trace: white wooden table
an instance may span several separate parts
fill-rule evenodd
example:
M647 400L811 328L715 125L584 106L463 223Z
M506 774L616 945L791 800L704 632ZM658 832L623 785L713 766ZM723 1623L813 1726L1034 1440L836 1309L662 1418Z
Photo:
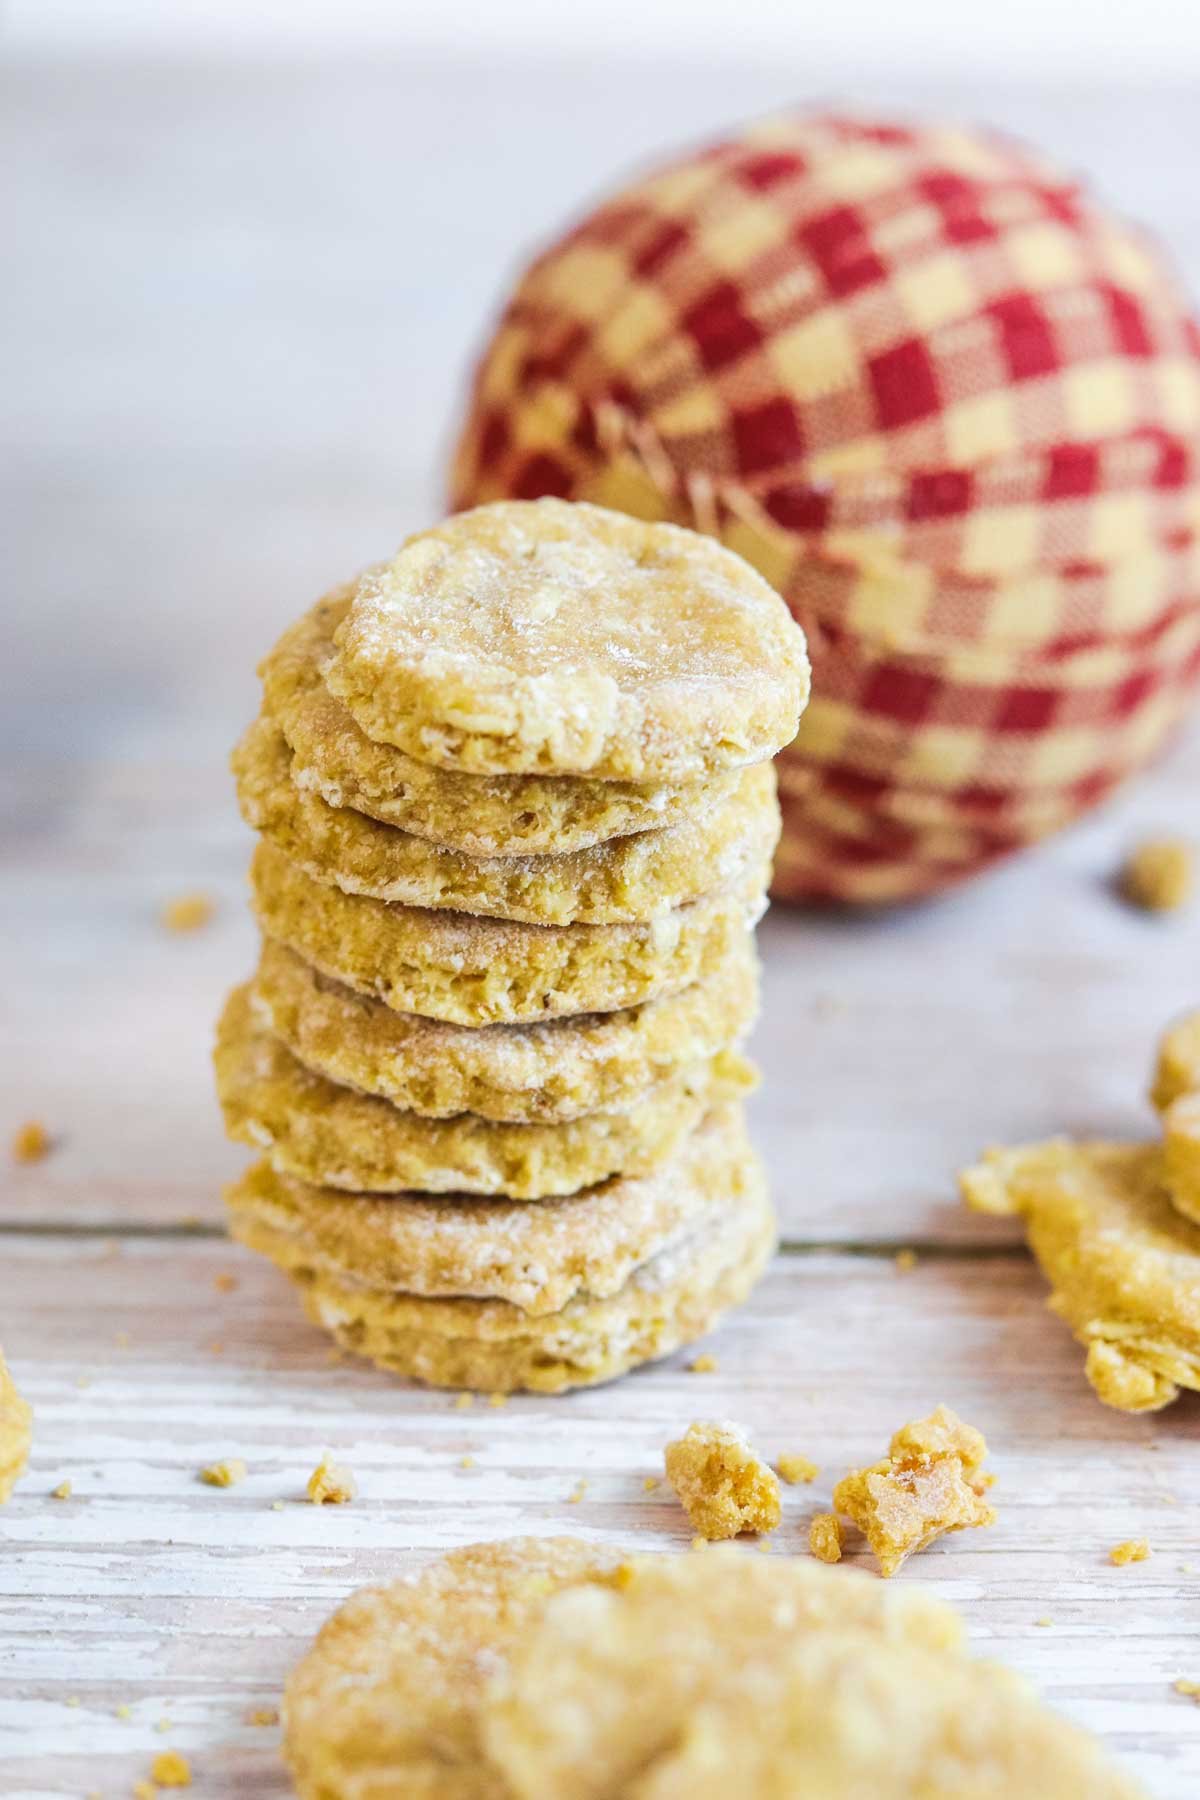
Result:
M1142 831L1196 827L1197 737L1099 819L969 891L918 911L861 919L777 912L765 924L766 1014L755 1046L767 1079L753 1109L784 1221L785 1247L758 1295L712 1339L718 1372L689 1374L684 1355L603 1391L470 1409L330 1356L274 1270L222 1240L219 1185L242 1161L220 1134L206 1056L220 996L253 962L241 879L250 840L237 820L222 756L254 704L253 659L321 584L379 552L436 508L437 433L509 245L556 217L613 164L609 90L594 71L537 91L564 154L547 159L528 131L529 74L502 92L478 73L360 69L161 71L63 67L17 71L5 113L17 275L5 302L13 316L6 559L0 939L6 949L0 1046L5 1131L38 1116L57 1138L48 1161L6 1174L0 1213L0 1337L38 1415L32 1469L0 1516L0 1795L127 1794L166 1743L190 1756L198 1796L285 1794L273 1728L247 1722L276 1703L283 1674L336 1601L412 1557L493 1534L575 1531L640 1546L685 1546L688 1528L666 1493L643 1491L667 1438L694 1416L737 1417L771 1454L798 1449L822 1465L815 1487L787 1491L776 1553L803 1547L808 1520L844 1468L879 1454L894 1426L945 1399L993 1442L999 1523L935 1547L897 1579L927 1581L964 1608L976 1646L1026 1669L1055 1704L1109 1739L1161 1800L1200 1793L1200 1713L1171 1683L1200 1676L1200 1400L1140 1419L1102 1409L1083 1382L1079 1350L1043 1309L1043 1283L1010 1229L961 1212L953 1172L988 1142L1069 1130L1117 1135L1153 1129L1141 1095L1158 1029L1200 994L1200 914L1157 923L1121 908L1109 885L1122 849ZM998 96L987 110L1100 162L1141 120L1142 190L1190 251L1170 118L1130 98ZM631 152L779 98L777 78L698 75L654 115L655 82L623 76ZM303 1483L326 1446L357 1472L361 1498L345 1510L307 1506ZM219 900L212 926L188 938L162 931L160 903L196 887ZM227 1492L200 1485L199 1468L226 1454L246 1459L249 1479ZM404 180L449 105L457 143ZM1150 1539L1151 1561L1115 1570L1106 1551L1131 1535Z

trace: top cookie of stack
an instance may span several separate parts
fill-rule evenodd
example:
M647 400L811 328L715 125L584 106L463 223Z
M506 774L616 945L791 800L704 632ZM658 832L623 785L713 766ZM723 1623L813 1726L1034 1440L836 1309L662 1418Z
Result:
M748 932L762 908L779 822L769 756L792 736L808 687L803 638L775 593L736 554L686 531L548 499L483 507L410 540L395 559L328 597L286 633L263 665L264 708L233 757L243 815L262 835L250 878L265 945L255 983L232 996L218 1035L218 1083L229 1129L268 1155L230 1195L236 1233L283 1263L305 1288L309 1308L356 1348L406 1372L464 1385L557 1387L605 1376L694 1335L749 1284L770 1243L770 1216L735 1104L750 1075L733 1050L753 1018L756 979ZM481 1194L542 1204L480 1207Z

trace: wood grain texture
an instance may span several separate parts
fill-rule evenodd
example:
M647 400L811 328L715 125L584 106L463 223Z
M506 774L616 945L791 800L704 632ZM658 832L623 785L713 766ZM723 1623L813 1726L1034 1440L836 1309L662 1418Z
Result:
M1200 1676L1200 1514L1193 1477L1200 1404L1193 1396L1155 1420L1104 1411L1083 1388L1079 1352L1043 1309L1041 1282L1024 1256L929 1258L904 1275L887 1258L816 1253L779 1258L758 1298L712 1338L718 1372L690 1374L683 1354L614 1386L555 1401L528 1397L460 1412L446 1394L404 1388L362 1365L329 1362L327 1340L301 1321L288 1285L260 1261L217 1242L51 1240L6 1236L0 1297L15 1368L36 1408L31 1472L0 1519L0 1793L126 1792L165 1737L193 1759L200 1794L283 1794L269 1732L244 1723L251 1708L275 1704L283 1676L326 1613L356 1585L389 1577L416 1556L471 1540L522 1532L577 1532L640 1547L687 1548L691 1530L667 1489L645 1493L667 1439L694 1417L737 1417L769 1456L796 1449L822 1465L813 1487L788 1489L775 1553L803 1551L807 1523L845 1467L875 1458L896 1424L944 1399L984 1430L993 1446L998 1525L942 1542L896 1577L927 1582L965 1611L975 1648L1025 1669L1053 1703L1109 1739L1159 1796L1188 1796L1200 1781L1200 1710L1171 1691L1177 1675ZM304 1482L326 1447L356 1471L361 1498L342 1510L305 1503ZM247 1481L223 1492L197 1482L203 1464L229 1454L246 1459ZM1116 1570L1106 1560L1112 1543L1144 1534L1154 1549L1150 1562ZM73 1497L55 1502L49 1490L67 1478ZM218 1292L216 1276L235 1272L236 1291Z
M932 1550L899 1578L930 1581L965 1610L976 1646L1026 1668L1052 1701L1112 1740L1160 1800L1190 1800L1200 1789L1200 1710L1171 1691L1176 1676L1200 1679L1199 1400L1146 1421L1101 1409L1009 1226L969 1218L954 1199L953 1172L988 1140L1151 1129L1141 1096L1154 1039L1166 1018L1200 999L1200 913L1149 921L1115 902L1110 881L1124 848L1143 832L1196 830L1200 743L1195 735L1100 818L961 894L892 916L773 913L762 930L766 1012L754 1046L766 1078L753 1110L790 1245L755 1300L714 1337L718 1374L688 1375L683 1355L610 1389L470 1411L329 1356L275 1272L220 1240L219 1186L244 1160L220 1135L207 1054L220 997L254 960L242 875L249 852L223 759L255 705L254 660L314 595L438 512L444 444L473 347L515 257L627 163L779 101L787 71L546 66L23 64L9 57L1 116L10 261L1 352L5 605L0 626L0 1073L5 1129L41 1117L57 1141L46 1163L5 1172L0 1209L0 1335L37 1410L33 1468L0 1518L0 1793L15 1800L128 1791L166 1742L192 1757L198 1797L284 1794L272 1730L250 1725L328 1610L352 1588L444 1546L512 1532L575 1530L630 1544L684 1546L690 1533L667 1494L643 1492L667 1438L695 1415L741 1419L769 1453L800 1450L823 1465L815 1488L788 1490L779 1550L802 1548L807 1521L844 1468L879 1454L896 1424L946 1399L993 1440L1000 1523ZM887 104L984 114L1096 169L1108 193L1161 228L1199 274L1189 94L895 89ZM340 1512L303 1503L304 1481L326 1445L356 1468L362 1499ZM215 921L193 937L163 931L162 902L196 888L218 898ZM248 1481L224 1493L199 1485L199 1467L229 1453L246 1457ZM1136 1534L1151 1539L1153 1560L1116 1571L1107 1548ZM882 1250L915 1242L926 1251L905 1277Z

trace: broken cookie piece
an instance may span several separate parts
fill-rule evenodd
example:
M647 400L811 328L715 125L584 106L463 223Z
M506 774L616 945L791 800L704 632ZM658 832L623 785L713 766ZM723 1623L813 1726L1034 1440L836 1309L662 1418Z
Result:
M1167 1185L1163 1147L1157 1144L1051 1142L992 1152L960 1178L967 1206L991 1214L1016 1214L1023 1217L1030 1246L1053 1289L1049 1305L1087 1349L1086 1374L1099 1399L1126 1411L1154 1411L1174 1401L1181 1388L1200 1389L1200 1227L1173 1204Z
M684 1436L667 1445L664 1455L666 1473L695 1529L707 1540L728 1539L745 1532L770 1532L778 1526L781 1514L779 1481L771 1469L756 1455L742 1429L734 1424L694 1421Z
M982 1497L994 1478L980 1471L988 1450L981 1433L966 1425L949 1408L939 1405L929 1417L905 1425L893 1435L887 1457L864 1469L852 1471L833 1489L834 1508L862 1529L885 1577L893 1575L911 1554L922 1549L947 1532L994 1523L996 1514Z

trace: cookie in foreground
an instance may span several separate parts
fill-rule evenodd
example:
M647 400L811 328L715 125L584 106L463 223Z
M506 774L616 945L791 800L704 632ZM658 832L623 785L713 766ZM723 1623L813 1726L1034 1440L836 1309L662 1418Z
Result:
M303 1800L363 1800L366 1795L429 1800L713 1800L735 1794L771 1800L947 1800L969 1793L981 1800L1135 1800L1138 1788L1108 1763L1098 1743L1043 1708L1017 1676L963 1654L961 1623L952 1608L916 1586L891 1587L854 1571L830 1570L808 1559L754 1559L731 1549L631 1558L572 1539L515 1539L460 1549L351 1599L329 1620L288 1681L284 1709L284 1754Z

